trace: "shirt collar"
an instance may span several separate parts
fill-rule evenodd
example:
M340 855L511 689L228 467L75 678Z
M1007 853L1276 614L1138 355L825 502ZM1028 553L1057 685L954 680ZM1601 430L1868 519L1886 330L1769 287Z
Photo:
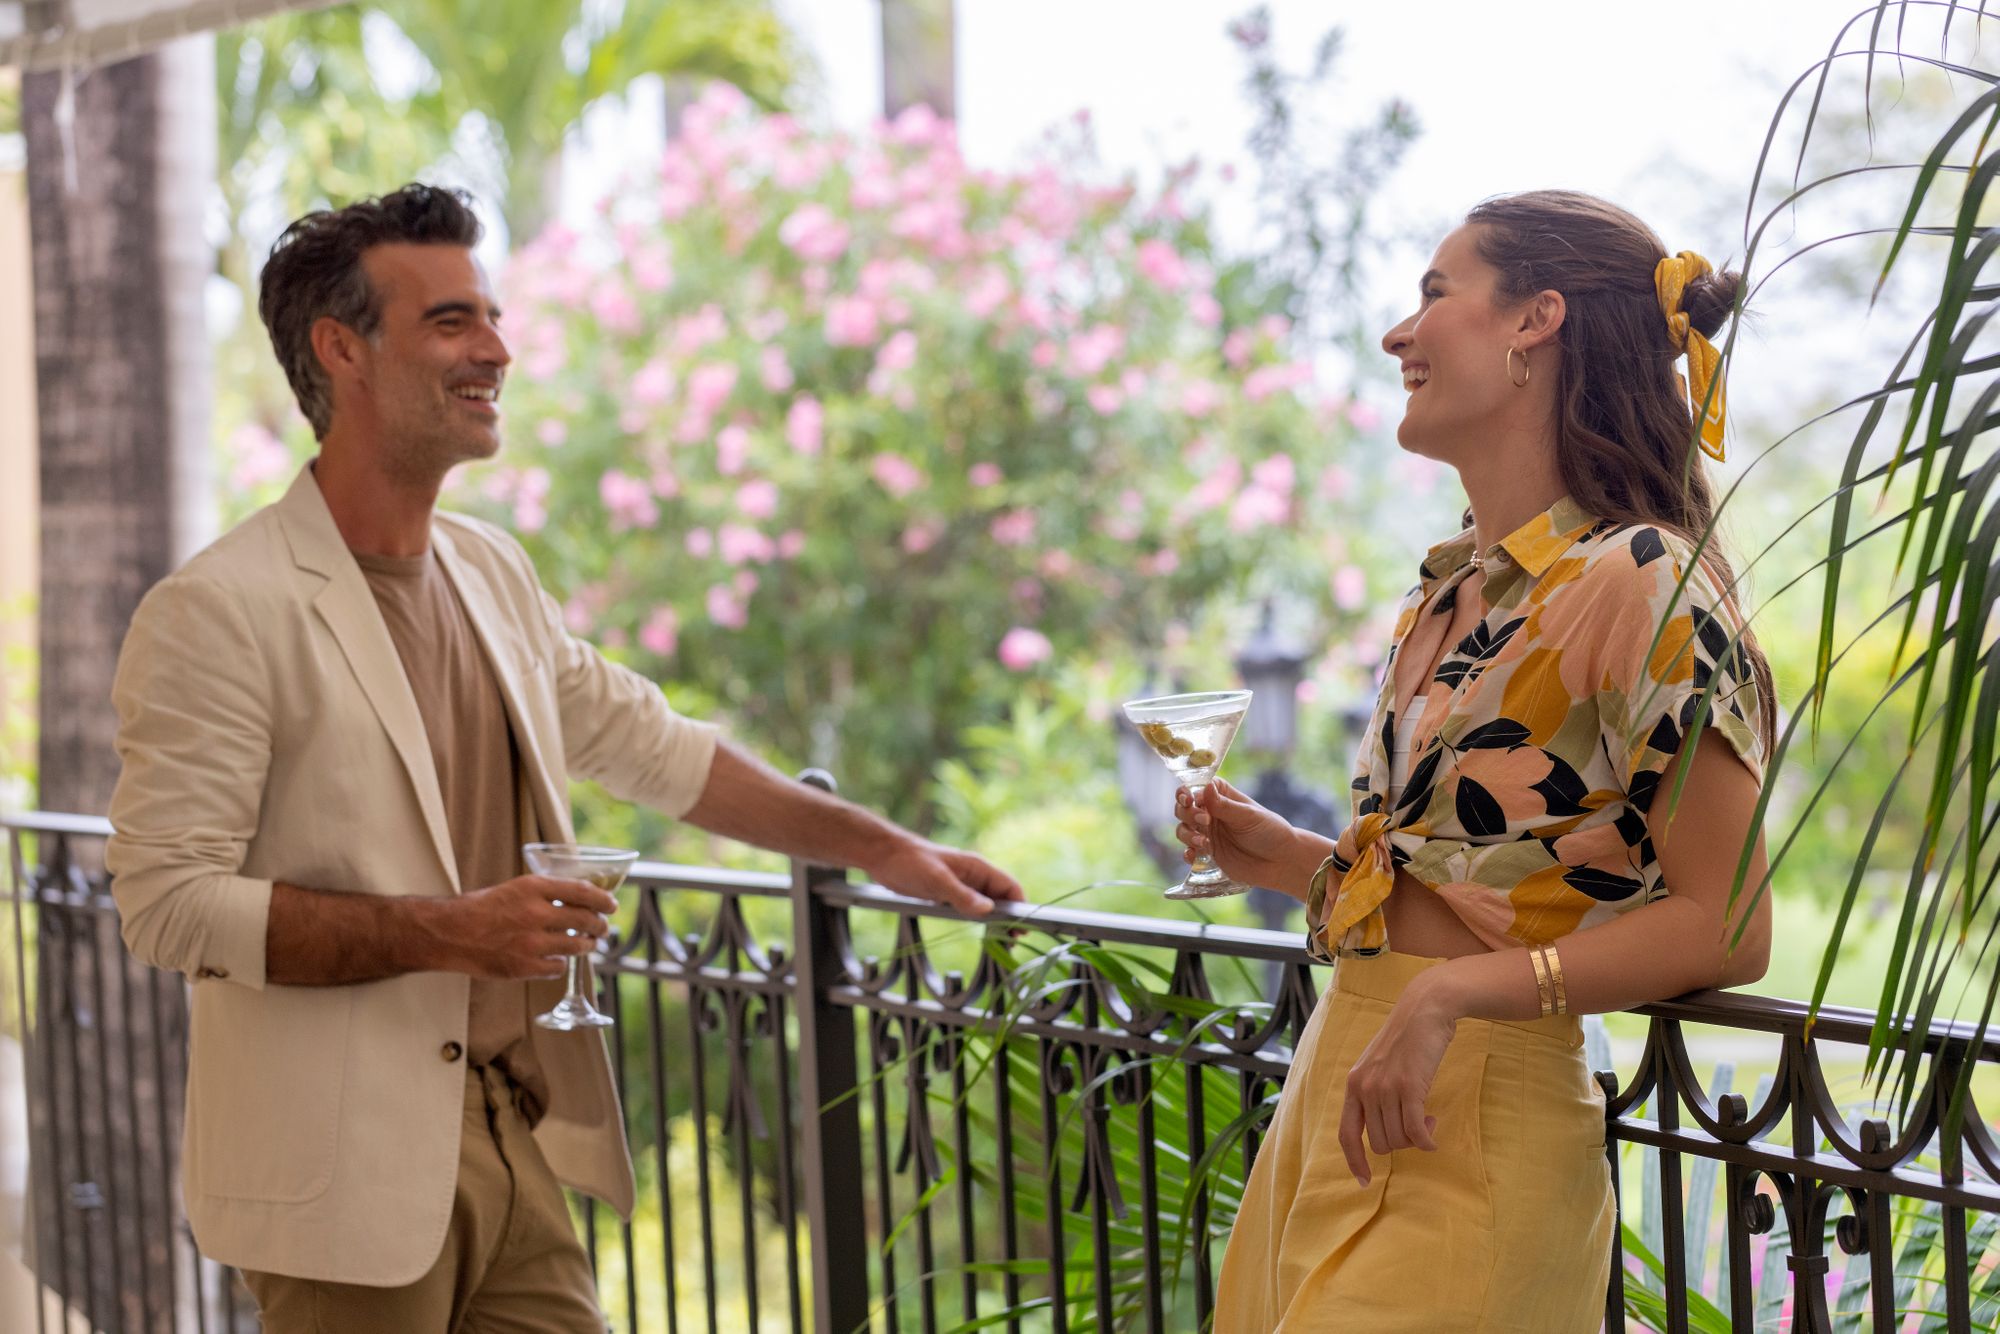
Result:
M1538 578L1595 524L1596 520L1566 493L1548 508L1500 540L1485 553L1488 560L1501 550L1531 578ZM1453 537L1430 548L1420 569L1426 583L1444 578L1471 560L1476 542L1475 529L1468 527Z
M1501 540L1499 544L1532 577L1538 578L1595 524L1595 519L1566 493L1549 508Z

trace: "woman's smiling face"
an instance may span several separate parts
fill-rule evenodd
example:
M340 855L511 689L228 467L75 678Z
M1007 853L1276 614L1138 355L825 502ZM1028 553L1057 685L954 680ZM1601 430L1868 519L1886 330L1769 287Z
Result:
M1519 311L1497 302L1498 273L1478 253L1476 225L1467 224L1452 231L1438 247L1421 281L1419 309L1383 335L1382 348L1399 362L1407 395L1405 415L1398 427L1398 442L1410 451L1456 465L1483 438L1490 439L1498 416L1524 407L1508 372L1508 347L1525 345L1518 333ZM1512 377L1522 376L1522 357L1515 356ZM1534 371L1547 364L1548 353L1542 352Z

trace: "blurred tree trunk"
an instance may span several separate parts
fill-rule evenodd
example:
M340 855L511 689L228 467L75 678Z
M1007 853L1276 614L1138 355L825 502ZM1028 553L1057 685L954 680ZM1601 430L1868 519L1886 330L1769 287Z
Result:
M200 224L215 174L213 39L192 38L135 59L72 74L29 73L22 84L33 280L41 510L39 805L53 811L103 814L118 772L109 686L129 619L143 593L208 536L209 351L202 301L213 262ZM185 998L177 979L156 981L124 954L109 914L74 906L41 913L34 1037L44 1075L30 1119L37 1146L37 1261L43 1280L89 1310L93 1327L131 1331L173 1328L174 1232L169 1223L177 1156L155 1044L168 1042L177 1069ZM102 887L95 839L74 845L75 864L60 884Z
M924 104L946 119L956 118L955 45L954 0L881 0L884 113L889 120L911 105Z

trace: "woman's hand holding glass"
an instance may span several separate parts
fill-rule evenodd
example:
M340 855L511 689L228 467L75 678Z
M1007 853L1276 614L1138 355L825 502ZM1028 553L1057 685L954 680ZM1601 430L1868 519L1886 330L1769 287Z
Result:
M1193 797L1185 788L1176 795L1176 836L1185 847L1184 860L1191 861L1206 852L1229 878L1244 884L1273 888L1302 897L1303 885L1320 859L1302 845L1297 828L1218 777Z

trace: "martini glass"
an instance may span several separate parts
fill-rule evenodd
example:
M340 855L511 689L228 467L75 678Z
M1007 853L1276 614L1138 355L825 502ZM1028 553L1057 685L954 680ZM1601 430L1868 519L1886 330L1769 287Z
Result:
M1125 702L1124 713L1184 789L1197 798L1215 774L1247 712L1253 694L1248 690L1180 694ZM1195 856L1184 882L1165 893L1170 900L1208 898L1245 893L1250 887L1230 879L1206 853Z
M523 855L530 872L546 877L581 881L614 893L638 857L637 851L607 847L561 843L530 843L523 846ZM594 1007L580 985L581 970L579 956L572 955L567 958L567 983L564 997L549 1011L534 1017L539 1026L558 1031L610 1026L615 1022Z

